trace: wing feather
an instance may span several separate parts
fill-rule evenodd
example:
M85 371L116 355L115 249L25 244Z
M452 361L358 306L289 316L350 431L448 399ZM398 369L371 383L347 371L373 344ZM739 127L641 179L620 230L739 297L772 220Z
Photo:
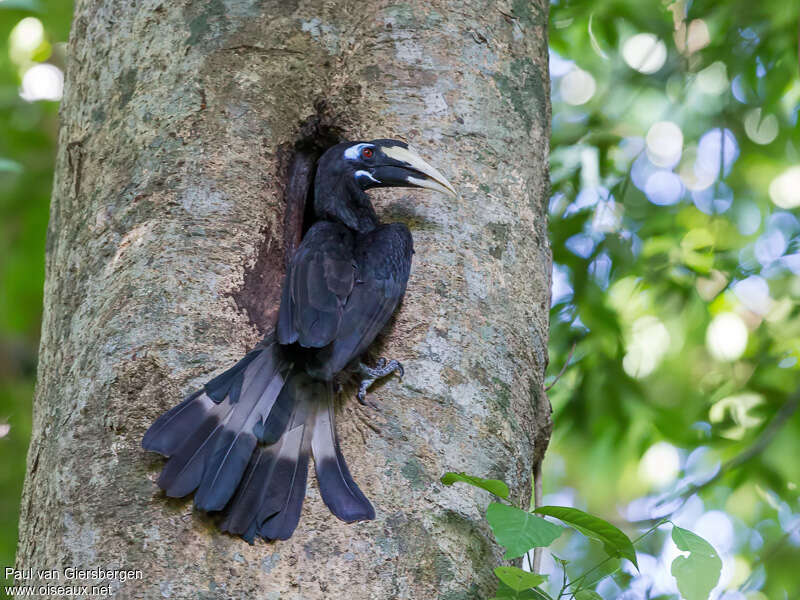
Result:
M355 277L355 267L353 255L354 243L353 235L346 227L332 222L319 221L309 230L291 261L284 284L278 322L278 339L281 344L298 343L304 347L322 347L328 345L338 335L345 303L353 288Z
M408 229L399 223L381 226L357 239L354 254L356 265L356 281L344 306L338 332L331 344L318 352L309 371L327 380L341 370L351 361L363 353L387 323L397 308L405 292L410 270L413 247L411 235Z

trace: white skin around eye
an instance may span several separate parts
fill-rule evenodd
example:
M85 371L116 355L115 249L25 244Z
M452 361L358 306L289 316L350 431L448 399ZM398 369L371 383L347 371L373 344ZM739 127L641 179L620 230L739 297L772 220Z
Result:
M356 160L360 157L362 148L368 145L366 144L358 144L348 147L344 152L344 158L348 160Z

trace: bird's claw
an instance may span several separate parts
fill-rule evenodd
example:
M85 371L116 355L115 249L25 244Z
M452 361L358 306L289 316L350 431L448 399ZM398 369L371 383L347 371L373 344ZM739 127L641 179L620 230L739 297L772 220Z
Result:
M359 386L359 390L357 394L357 398L362 405L376 407L373 403L370 403L366 400L367 390L376 380L396 372L402 380L404 373L404 369L401 363L396 360L388 360L382 357L376 363L376 367L372 368L362 363L359 363L359 372L362 376Z
M371 401L367 400L367 390L370 385L375 382L372 380L366 379L361 381L357 395L357 398L360 404L364 406L368 406L374 409L378 409L377 404Z

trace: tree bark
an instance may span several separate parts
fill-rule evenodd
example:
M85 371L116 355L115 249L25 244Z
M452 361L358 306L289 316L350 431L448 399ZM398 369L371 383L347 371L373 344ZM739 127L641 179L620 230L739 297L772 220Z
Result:
M547 59L547 2L466 0L354 1L293 0L78 1L73 24L47 248L47 281L34 424L21 517L18 568L140 568L143 580L109 581L118 598L364 598L488 598L499 553L484 523L487 494L461 486L443 487L438 479L448 469L507 481L520 502L529 497L532 464L545 451L551 415L542 384L546 363L551 260L547 237L549 94ZM347 526L332 517L320 499L312 476L299 528L290 541L250 545L216 530L214 517L194 511L190 499L167 500L153 483L164 460L139 448L143 432L158 415L243 355L273 326L285 259L299 223L289 180L295 179L299 157L310 156L335 139L372 139L382 137L405 138L459 188L458 199L406 189L374 195L381 220L406 222L413 231L416 254L405 302L379 344L379 354L402 360L407 374L371 391L379 411L362 410L351 397L342 406L339 429L350 470L378 511L376 520Z

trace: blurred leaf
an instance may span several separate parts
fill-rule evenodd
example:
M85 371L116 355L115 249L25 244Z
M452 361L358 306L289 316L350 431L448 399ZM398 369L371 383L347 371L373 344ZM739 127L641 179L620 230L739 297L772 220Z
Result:
M471 476L464 473L447 472L442 476L441 481L444 485L450 486L456 482L463 482L468 484L488 491L496 496L507 499L509 495L509 491L508 487L503 481L492 479L487 479Z
M585 535L602 542L611 556L617 556L625 558L632 562L638 568L634 546L630 539L618 528L604 520L575 508L556 506L543 506L536 509L535 513L555 517L569 525Z
M494 569L495 575L506 585L516 591L521 591L536 587L547 580L547 576L539 575L525 571L519 568L511 566L501 566Z
M37 0L0 0L0 10L22 10L34 12L41 12L42 8L41 3Z
M0 172L22 173L24 169L22 165L15 161L8 159L4 158L0 158Z
M581 590L574 595L574 600L604 600L597 592L590 590Z
M588 587L592 586L608 576L617 573L621 567L621 559L618 558L614 558L606 562L605 562L597 568L587 573L586 577L581 582L581 586Z
M703 228L697 228L690 231L684 236L681 242L682 258L683 262L689 267L698 272L705 274L709 273L713 266L714 262L714 256L713 252L714 238L708 230Z
M709 543L699 536L687 530L673 525L672 538L679 550L691 552L688 556L678 556L672 561L671 573L677 580L679 591L686 600L707 600L712 589L717 585L722 567L722 562L715 550Z
M535 547L546 547L561 535L563 529L555 524L550 523L543 518L514 507L494 502L489 505L487 512L487 519L499 544L506 548L505 559L510 559L523 556L526 552Z

